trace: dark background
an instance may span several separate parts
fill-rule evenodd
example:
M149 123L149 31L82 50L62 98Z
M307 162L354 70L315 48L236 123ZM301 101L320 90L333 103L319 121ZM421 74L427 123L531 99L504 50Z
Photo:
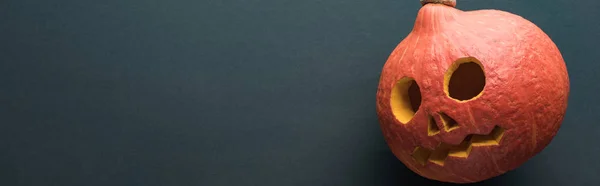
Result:
M420 5L418 0L328 0L101 0L2 0L0 8L0 186L49 185L63 186L98 185L182 186L187 185L217 186L224 185L436 185L411 172L391 154L380 131L375 111L375 96L380 71L390 52L410 31ZM600 2L592 0L458 0L458 8L465 10L492 8L514 12L534 22L549 34L562 51L568 67L572 87L568 111L560 132L543 152L516 170L476 185L594 185L600 181L599 115L600 107L598 74L600 54L597 43L600 36Z

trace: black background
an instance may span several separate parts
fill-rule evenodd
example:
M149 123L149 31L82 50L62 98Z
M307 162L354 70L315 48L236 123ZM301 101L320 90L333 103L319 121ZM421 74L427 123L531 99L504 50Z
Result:
M247 185L434 185L438 182L429 181L411 172L391 154L380 131L375 111L375 96L380 71L390 52L410 31L420 5L418 0L334 0L172 0L168 1L150 0L2 0L0 7L0 185L79 185L201 186ZM598 120L600 84L596 72L600 67L597 41L600 36L600 2L592 0L458 0L458 8L465 10L492 8L516 13L530 20L546 31L562 51L570 73L571 93L567 115L559 133L544 151L516 170L476 185L594 185L599 182L600 170L598 135L600 131Z

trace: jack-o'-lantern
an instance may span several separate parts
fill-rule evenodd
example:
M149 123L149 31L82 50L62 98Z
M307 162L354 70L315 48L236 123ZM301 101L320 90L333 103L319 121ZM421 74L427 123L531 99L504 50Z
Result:
M569 79L565 63L557 46L538 26L522 17L501 10L486 10L464 11L455 8L456 0L421 0L422 6L418 13L413 29L395 48L383 67L377 93L377 112L382 132L393 154L410 169L423 177L444 182L463 183L479 182L505 173L518 167L544 149L557 133L565 115L569 92Z

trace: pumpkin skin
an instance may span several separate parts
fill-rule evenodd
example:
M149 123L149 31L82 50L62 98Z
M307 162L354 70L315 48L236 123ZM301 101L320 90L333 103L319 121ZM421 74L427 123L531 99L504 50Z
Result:
M455 8L456 1L443 0L438 3L424 3L417 15L413 30L395 48L383 66L376 96L377 112L382 133L393 154L412 171L428 179L456 183L473 183L501 175L518 167L544 149L558 132L566 111L569 92L569 79L565 63L559 50L547 34L533 23L517 15L498 10L486 10L464 11Z

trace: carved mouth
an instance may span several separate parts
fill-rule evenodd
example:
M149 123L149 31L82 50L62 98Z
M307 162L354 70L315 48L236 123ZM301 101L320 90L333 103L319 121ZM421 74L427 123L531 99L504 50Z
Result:
M462 158L467 158L469 155L473 147L488 146L494 146L498 145L505 131L506 130L496 125L491 132L487 135L483 135L471 134L465 137L462 142L458 145L452 145L441 142L437 147L432 150L427 149L422 147L416 147L412 154L413 159L420 164L424 165L428 162L443 166L445 161L448 156Z

